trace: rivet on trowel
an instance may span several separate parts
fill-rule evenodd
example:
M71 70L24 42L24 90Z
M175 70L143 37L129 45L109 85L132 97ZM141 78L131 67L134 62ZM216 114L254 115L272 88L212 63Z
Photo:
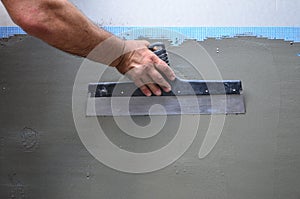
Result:
M5 93L6 93L7 90L6 87L2 87L2 92Z
M102 96L107 94L107 90L104 86L100 91L100 95Z
M11 194L10 197L11 199L15 199L17 197L13 194Z

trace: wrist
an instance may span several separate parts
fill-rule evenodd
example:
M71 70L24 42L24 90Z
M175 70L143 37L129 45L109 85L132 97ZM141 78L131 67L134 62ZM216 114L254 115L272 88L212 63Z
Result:
M113 60L111 64L108 65L112 67L116 67L116 68L122 63L125 58L125 54L123 53L125 53L126 41L123 41L122 45L124 45L120 48L122 48L120 55L117 59Z
M87 57L87 58L92 60L98 62L111 66L116 67L122 61L124 54L123 56L125 49L125 40L123 40L113 35L108 38L104 40L100 43L91 51Z

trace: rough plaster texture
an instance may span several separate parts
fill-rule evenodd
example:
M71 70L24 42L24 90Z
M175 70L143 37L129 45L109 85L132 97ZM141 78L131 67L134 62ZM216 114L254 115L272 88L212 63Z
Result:
M1 62L0 81L0 198L65 198L150 199L163 199L167 198L178 199L186 198L193 199L205 198L220 199L258 199L269 199L280 198L298 199L300 195L299 189L300 183L300 138L299 127L300 111L299 107L300 95L299 89L300 79L300 59L297 55L300 51L300 45L277 40L269 40L261 38L247 37L220 40L210 39L200 43L211 56L217 65L224 79L239 79L243 81L247 110L245 115L227 115L221 138L211 153L205 158L200 160L197 155L209 122L209 116L201 116L201 124L195 141L186 153L173 164L161 170L152 173L135 175L118 172L107 167L95 160L84 147L77 134L72 117L72 88L76 73L83 59L68 55L53 48L36 39L29 37L14 37L7 40L0 40L0 58ZM173 130L177 126L178 117L171 117L168 125L161 134L150 140L134 140L122 133L114 124L111 118L99 118L99 122L107 129L107 136L115 143L127 150L138 151L150 151L165 145L174 135ZM191 51L193 42L187 41L178 47L168 47L173 53L188 54L187 58L197 63L199 68L205 69L210 63L202 60L197 51ZM178 63L174 70L182 77L197 78L191 68L181 67ZM106 80L118 79L119 75L113 70L108 70ZM146 118L137 118L137 122L144 123ZM176 56L173 61L176 66Z

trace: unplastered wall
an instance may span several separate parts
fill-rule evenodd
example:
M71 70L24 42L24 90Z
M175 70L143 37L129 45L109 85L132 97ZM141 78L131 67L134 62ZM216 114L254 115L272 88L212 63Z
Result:
M102 26L107 30L125 39L136 39L142 37L147 37L155 39L164 38L168 38L175 45L179 45L186 39L195 39L201 42L208 37L220 38L227 37L234 37L238 35L242 35L264 37L271 39L283 39L289 41L300 42L300 11L300 0L233 0L174 0L132 0L128 1L120 0L107 1L101 0L70 0L93 21ZM1 3L0 6L1 15L0 24L0 38L5 38L17 34L26 34L22 29L13 24ZM149 30L149 28L158 27L159 30ZM165 30L171 31L166 34Z
M218 26L283 26L300 26L300 0L210 0L150 0L132 0L128 1L120 0L109 1L99 0L91 0L87 1L77 0L71 0L92 19L104 25L125 26L191 26L207 26L211 27Z
M10 18L7 13L2 3L1 2L0 0L0 26L15 26L15 25Z
M300 0L209 0L150 0L129 0L131 1L117 0L110 1L104 0L71 0L74 4L84 12L89 18L98 23L105 26L171 26L180 27L184 26L211 27L227 26L236 27L278 26L285 27L300 27ZM13 25L2 5L0 5L0 26L11 26Z

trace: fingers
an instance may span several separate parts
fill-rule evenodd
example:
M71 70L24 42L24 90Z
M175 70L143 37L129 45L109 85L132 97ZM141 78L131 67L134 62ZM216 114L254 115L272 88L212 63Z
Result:
M153 55L151 56L152 62L156 65L152 67L155 67L170 80L172 81L175 80L176 77L174 72L170 67L168 64L163 61L150 50L147 51ZM136 42L136 49L134 50L137 50L137 46L139 46L139 49L144 48L145 46L147 47L151 44L148 41L144 40L139 40L134 42ZM152 79L154 80L153 77ZM160 82L155 82L158 83Z
M173 81L176 77L172 69L163 61L158 57L150 50L146 47L150 44L148 41L126 41L124 55L122 60L116 67L121 73L129 76L146 96L151 96L152 92L155 95L161 95L162 92L161 89L166 92L171 92L171 87L166 78Z
M141 85L143 86L139 86L139 89L147 96L151 96L153 92L154 95L160 96L162 94L160 89L161 88L156 85L157 84L150 83L146 84Z
M176 76L174 72L166 63L156 56L155 55L154 61L156 64L156 68L170 80L172 81L175 80Z
M139 88L145 95L149 97L150 95L151 97L152 93L142 80L138 79L134 79L134 83L135 83L138 88L139 86Z
M146 84L149 89L150 89L153 94L154 92L154 95L160 96L162 93L160 87L159 88L156 84L152 83L147 83L149 84Z
M175 79L175 75L174 73L166 63L162 61L154 54L153 53L153 58L149 59L149 62L146 63L142 65L137 65L127 72L127 73L130 77L146 96L151 96L151 92L155 95L160 95L162 94L161 89L165 91L165 92L169 92L171 91L171 87L167 80L165 79L163 75L165 75L168 79L173 80ZM159 64L154 64L157 63Z
M152 93L158 96L161 95L161 91L160 87L156 84L154 82L147 74L146 76L142 77L142 82L150 89Z
M154 82L148 75L148 73L147 73L140 75L138 71L134 69L131 70L127 72L129 73L125 74L128 76L133 80L137 87L139 87L142 92L147 96L151 96L153 92L154 95L161 95L161 91L160 87L156 84ZM141 71L143 71L142 69Z
M165 92L169 92L171 91L171 87L170 85L158 71L154 68L150 71L149 70L149 75L151 79L152 79L154 83L158 84Z

